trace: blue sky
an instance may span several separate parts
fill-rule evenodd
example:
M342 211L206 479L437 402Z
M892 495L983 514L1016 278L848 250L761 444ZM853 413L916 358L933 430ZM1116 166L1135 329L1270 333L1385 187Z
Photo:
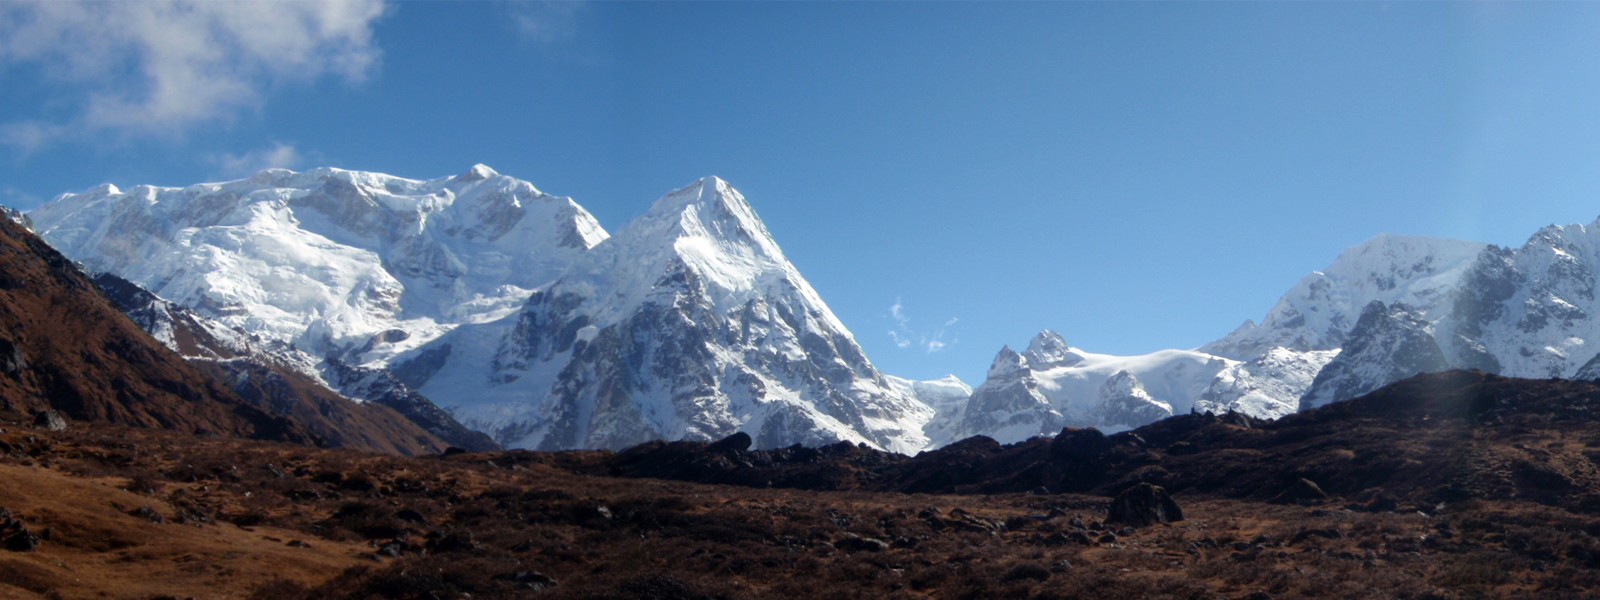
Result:
M0 12L0 202L28 208L55 194L103 183L175 185L237 177L264 166L335 166L426 178L456 174L480 162L582 203L614 231L664 192L713 173L744 191L785 250L886 372L921 378L956 373L975 385L1001 344L1023 345L1040 328L1056 328L1074 345L1098 352L1131 353L1200 345L1265 312L1292 283L1350 246L1382 232L1519 244L1543 224L1593 221L1600 212L1600 4L1276 3L670 3L632 4L360 3L342 4L6 4Z

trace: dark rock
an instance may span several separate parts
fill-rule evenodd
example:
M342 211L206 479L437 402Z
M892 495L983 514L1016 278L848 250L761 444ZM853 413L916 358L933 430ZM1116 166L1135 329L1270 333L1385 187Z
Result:
M1307 504L1320 502L1328 499L1328 495L1323 491L1319 485L1312 481L1303 477L1298 479L1272 500L1276 503L1298 503Z
M441 456L449 457L467 453L468 451L463 448L455 446L450 446L441 451Z
M28 552L34 550L42 541L39 536L29 531L20 520L15 520L8 510L0 508L0 546L10 551L19 552Z
M753 440L750 435L741 431L733 434L708 446L706 452L724 454L746 452L753 444Z
M165 523L165 518L159 513L149 506L144 506L129 512L131 516L139 517L152 523L160 524Z
M1398 507L1398 503L1395 498L1386 492L1379 492L1372 495L1370 499L1363 503L1352 504L1345 507L1352 510L1370 512L1390 512L1395 511Z
M1002 581L1011 582L1026 580L1044 581L1050 578L1051 574L1050 570L1040 565L1028 563L1024 563L1015 566L1008 570L1002 577Z
M1138 527L1152 524L1173 522L1183 520L1181 509L1162 487L1144 483L1125 490L1114 499L1109 507L1107 521Z
M531 591L539 591L557 586L556 580L544 574L534 571L519 571L505 579L514 582L518 588Z
M299 548L312 548L309 544L300 540L290 540L286 545L290 547Z
M34 416L34 427L55 432L65 431L68 427L67 423L60 413L52 409L37 412Z
M890 545L882 540L871 538L865 538L852 534L848 534L833 543L834 547L839 550L850 553L859 552L880 552L888 549Z
M418 524L426 525L429 521L421 513L413 509L406 508L395 513L395 517L403 521Z
M950 524L967 531L984 532L994 534L1006 529L1003 523L988 520L972 514L962 509L958 508L951 511L950 516L952 520Z
M475 540L470 532L462 530L445 534L431 540L427 544L427 549L432 552L441 553L476 550L482 546Z
M3 540L0 540L0 544L7 550L15 552L30 552L37 548L41 542L40 537L22 528L18 528L5 534Z
M13 378L18 378L24 370L28 368L27 362L20 348L10 340L0 339L0 371Z
M1108 544L1118 542L1118 536L1114 533L1108 531L1102 534L1096 541L1101 544Z
M1051 443L1050 451L1053 458L1070 461L1075 460L1091 459L1102 455L1109 451L1113 445L1110 439L1097 429L1090 428L1084 429L1068 427L1062 430Z
M404 544L397 540L393 540L381 545L376 552L377 555L392 558L399 558L403 552L404 548Z
M1252 429L1255 425L1255 421L1249 416L1242 413L1230 411L1228 414L1222 417L1222 422L1247 429Z
M1310 538L1339 539L1345 536L1337 529L1331 528L1323 529L1308 529L1299 531L1290 538L1289 545L1297 545Z

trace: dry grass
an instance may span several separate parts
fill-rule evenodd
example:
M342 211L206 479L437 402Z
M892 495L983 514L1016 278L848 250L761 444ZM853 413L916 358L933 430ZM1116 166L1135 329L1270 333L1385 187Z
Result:
M33 553L0 553L0 596L39 597L476 598L538 596L557 598L928 598L1189 598L1300 597L1382 598L1585 597L1600 592L1600 518L1546 504L1500 500L1459 501L1433 513L1347 511L1338 500L1304 507L1200 495L1178 496L1188 520L1105 537L1103 496L1009 494L969 496L753 488L585 475L533 461L494 461L491 455L412 459L94 426L51 435L13 431L0 437L13 450L0 459L0 505L18 513L33 530L51 529L50 539ZM147 505L163 518L158 524L137 513Z

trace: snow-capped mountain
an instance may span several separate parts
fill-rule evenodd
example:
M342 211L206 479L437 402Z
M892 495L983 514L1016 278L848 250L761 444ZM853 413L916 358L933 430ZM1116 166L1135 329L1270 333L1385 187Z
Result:
M1202 352L1239 360L1251 360L1279 347L1298 352L1340 349L1367 305L1375 300L1387 304L1402 303L1426 314L1434 314L1486 245L1481 243L1431 238L1381 235L1341 253L1329 267L1306 276L1293 286L1258 324L1249 320L1224 338L1198 348Z
M64 195L25 216L46 240L89 269L116 274L163 297L130 313L149 331L186 355L227 361L229 354L270 355L348 396L462 421L510 446L543 448L618 447L658 438L716 439L743 430L764 447L849 441L907 453L981 433L1006 443L1084 425L1116 431L1189 411L1237 412L1268 419L1350 397L1418 372L1459 366L1524 377L1600 377L1600 299L1600 238L1595 225L1545 228L1517 250L1461 241L1382 235L1352 248L1290 289L1265 317L1196 350L1165 350L1138 356L1110 356L1071 347L1055 332L1043 331L1021 353L1004 347L976 390L955 378L919 382L884 376L786 257L741 194L714 176L669 194L613 238L579 205L479 165L458 176L424 181L326 168L301 173L268 169L247 180L175 188L102 186L85 193Z
M1600 273L1600 232L1592 225L1550 226L1538 231L1520 248L1506 248L1475 243L1383 236L1346 253L1324 274L1315 274L1291 291L1260 327L1246 327L1205 348L1224 353L1251 353L1270 343L1285 342L1286 346L1269 352L1301 352L1335 344L1343 350L1322 369L1300 403L1307 408L1347 399L1417 373L1462 368L1526 378L1592 378L1600 376L1600 319L1600 303L1594 290ZM1339 339L1336 324L1350 321L1348 308L1358 301L1367 302L1355 324ZM1316 335L1312 322L1328 323L1327 335ZM1312 314L1338 318L1296 318Z
M1319 372L1341 352L1337 349L1329 350L1295 351L1280 347L1272 349L1248 361L1233 363L1219 372L1208 388L1194 404L1193 411L1201 413L1224 414L1233 412L1266 419L1275 419L1299 411L1301 398L1309 389Z
M283 345L285 355L311 357L310 373L350 396L406 395L416 388L465 421L517 446L552 448L619 447L652 439L717 438L744 429L763 446L850 441L908 453L923 449L933 409L918 400L918 386L893 383L873 368L853 338L788 260L740 194L714 177L668 195L613 240L580 206L479 165L460 176L424 181L327 168L300 173L269 169L247 180L176 188L141 186L124 192L110 185L59 197L28 215L45 238L88 268L117 274L214 322L216 331L233 331ZM942 403L953 401L958 382L922 386Z
M1117 356L1091 353L1069 346L1060 335L1047 329L1036 336L1022 354L1006 347L999 352L984 383L975 389L962 414L941 414L932 430L950 433L939 442L948 442L979 434L1007 443L1042 435L1054 435L1064 427L1094 427L1112 431L1127 429L1177 413L1188 413L1223 371L1240 362L1195 351L1167 350L1139 356Z
M1004 350L995 363L1013 365L978 388L958 425L949 427L955 438L982 433L1003 441L1054 434L1063 425L1114 430L1135 427L1169 415L1196 411L1218 413L1237 412L1260 418L1278 418L1297 411L1317 376L1340 353L1368 303L1403 304L1436 320L1448 312L1451 295L1485 245L1474 242L1382 235L1343 252L1331 265L1304 278L1288 291L1259 324L1248 321L1227 336L1195 350L1167 350L1140 356L1099 355L1068 347L1058 334L1046 331L1035 338L1026 352L1012 360Z
M1318 373L1311 387L1301 399L1301 409L1308 409L1354 398L1393 382L1419 374L1447 370L1449 366L1433 335L1433 326L1422 312L1400 303L1385 306L1381 301L1373 301L1363 311L1341 352Z
M337 394L324 383L306 375L318 371L318 359L284 344L223 327L218 321L203 317L188 308L163 299L115 275L101 272L91 279L110 303L162 344L207 371L222 375L235 392L301 420L328 442L349 438L380 438L363 419L347 417L353 413L351 397L370 404L361 409L370 411L373 405L386 407L442 443L474 451L498 450L497 443L483 434L467 429L426 398L410 391L385 370L337 365L325 370L339 385ZM402 442L375 446L403 452L415 451L404 427L377 427Z
M549 449L587 447L617 448L653 439L715 439L743 430L761 447L851 441L909 454L929 445L922 429L934 411L876 371L847 330L784 255L743 197L725 182L712 176L661 198L646 214L582 257L559 280L533 293L518 313L496 322L464 327L413 353L396 371L467 422L511 446Z
M1042 393L1038 374L1032 367L1027 357L1006 346L1002 348L990 366L983 384L974 390L961 412L939 413L929 430L941 436L934 440L938 446L976 435L985 435L1006 444L1036 436L1056 434L1067 422L1067 417Z
M1600 274L1600 221L1589 225L1549 226L1536 233L1519 249L1492 247L1480 254L1453 297L1451 309L1439 322L1438 336L1441 348L1452 365L1476 368L1509 376L1534 378L1571 377L1600 352L1600 302L1596 297L1596 279Z
M515 312L532 290L551 281L580 255L607 237L596 220L570 199L546 195L529 185L480 165L459 176L425 181L327 168L298 173L274 168L245 180L170 188L139 186L124 192L108 184L81 194L66 194L29 213L36 230L51 244L92 271L114 273L170 301L190 307L225 326L289 344L320 357L338 356L348 363L381 366L393 355L418 346L462 324L491 320Z

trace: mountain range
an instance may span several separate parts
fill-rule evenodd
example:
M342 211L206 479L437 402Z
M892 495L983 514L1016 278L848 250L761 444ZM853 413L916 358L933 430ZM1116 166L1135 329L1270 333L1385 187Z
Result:
M461 447L624 448L653 439L715 440L743 430L761 448L848 442L909 454L980 434L1008 444L1078 426L1118 431L1189 412L1236 413L1268 419L1355 397L1414 374L1463 367L1517 377L1600 378L1595 288L1600 252L1593 226L1546 227L1518 249L1471 242L1383 235L1354 247L1292 287L1265 317L1204 346L1125 357L1091 353L1046 330L1020 351L1003 348L976 389L957 379L911 381L882 374L782 251L745 198L725 181L711 176L664 195L641 217L611 235L579 204L479 165L458 176L427 180L326 168L297 173L276 168L239 181L174 188L105 186L57 198L27 214L39 236L125 296L150 295L122 306L150 335L185 357L225 365L242 356L356 400L392 408L439 439Z

